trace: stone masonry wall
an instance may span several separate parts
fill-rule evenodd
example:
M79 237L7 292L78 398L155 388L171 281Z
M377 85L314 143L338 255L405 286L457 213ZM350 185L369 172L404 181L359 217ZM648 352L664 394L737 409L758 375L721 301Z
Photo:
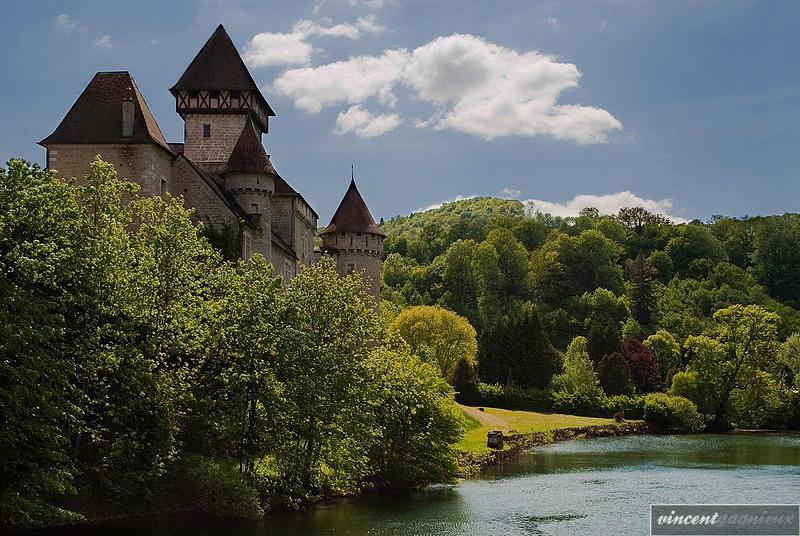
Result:
M82 179L88 173L90 164L96 155L113 164L119 177L135 182L142 187L140 194L146 196L161 195L163 180L168 192L171 188L170 180L172 156L158 146L151 144L109 144L105 145L83 144L72 144L70 145L50 145L47 154L47 167L58 172L59 177Z
M198 163L214 162L219 163L227 162L246 123L247 114L196 114L192 113L185 116L184 139L184 152L187 157ZM211 136L207 138L203 137L205 124L211 125Z

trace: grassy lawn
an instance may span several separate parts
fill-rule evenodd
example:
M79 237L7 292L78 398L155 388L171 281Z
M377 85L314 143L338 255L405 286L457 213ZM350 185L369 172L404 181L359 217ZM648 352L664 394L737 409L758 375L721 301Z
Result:
M487 432L500 429L504 434L537 432L557 429L609 424L614 423L613 419L586 417L562 414L518 411L486 407L484 412L479 411L477 407L460 406L465 415L468 422L468 429L463 440L458 444L458 448L464 451L481 452L486 451Z

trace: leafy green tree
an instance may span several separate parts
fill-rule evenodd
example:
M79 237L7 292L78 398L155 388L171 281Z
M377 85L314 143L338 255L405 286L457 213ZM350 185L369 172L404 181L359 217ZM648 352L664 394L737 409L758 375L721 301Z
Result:
M276 377L283 385L282 395L285 400L285 416L292 425L284 431L276 458L281 479L289 486L298 486L307 493L328 486L341 490L352 490L368 470L363 442L358 438L369 431L369 424L360 409L364 403L364 375L360 372L378 331L377 318L374 311L374 301L365 293L362 279L356 275L339 277L331 260L323 260L303 269L289 284L281 295L280 312L287 326L276 349Z
M498 266L501 276L498 286L498 290L501 296L524 298L524 283L526 274L528 270L528 253L524 246L516 238L511 231L504 229L495 229L487 235L486 242L493 246L498 256Z
M599 380L588 352L588 339L579 336L573 339L564 355L563 366L563 372L554 376L551 383L553 389L571 394L577 394L592 398L600 398L603 393L600 387Z
M800 218L796 215L788 215L778 218L769 218L760 223L756 232L753 258L754 262L754 268L759 280L773 296L787 301L794 306L800 306Z
M453 386L456 393L455 398L459 403L469 405L475 405L480 403L481 398L475 364L466 359L459 360L454 376Z
M368 478L380 486L413 487L428 483L453 481L457 472L457 459L454 444L461 439L463 426L459 412L453 402L453 390L441 377L437 368L408 353L380 347L372 351L365 363L369 379L366 412L370 414L376 436L370 443L370 472Z
M677 372L681 365L680 346L671 333L665 330L658 330L655 334L651 335L645 340L643 344L652 351L659 364L659 368L662 374L662 379L666 379L669 383L671 376L670 371Z
M721 242L716 237L702 225L694 224L689 224L680 228L680 233L669 241L665 249L666 253L671 257L675 271L682 275L688 275L693 262L706 258L713 263L720 262L727 259Z
M624 297L618 296L609 290L600 288L590 293L583 294L580 299L582 313L584 317L583 324L589 343L589 354L597 364L604 355L620 350L621 338L621 326L627 318L629 313Z
M602 388L605 393L610 396L617 395L631 395L634 391L634 385L629 366L625 358L617 351L607 355L599 362L597 370L599 380Z
M800 333L792 333L781 346L778 354L781 364L788 368L795 375L800 373Z
M617 263L620 253L620 246L594 229L585 231L574 237L563 234L558 235L555 239L544 244L536 254L533 263L537 265L546 264L545 260L557 261L564 273L564 279L570 295L580 295L602 287L615 291L621 291L623 286L622 269ZM540 276L545 276L548 272L542 272L540 267ZM542 285L545 281L540 280L535 284Z
M203 452L209 449L209 438L214 437L216 449L223 445L238 462L241 470L250 476L254 475L257 461L272 453L274 440L290 423L283 421L285 401L282 397L282 387L276 375L277 350L281 341L281 334L288 329L280 313L280 280L274 276L271 265L260 255L256 255L247 262L239 262L235 269L228 271L219 313L216 317L212 350L199 366L193 382L194 397L200 405L195 411L204 416L202 429L192 431L203 443L196 445L196 449Z
M783 414L789 403L790 395L787 387L773 375L763 370L756 370L753 376L749 378L746 387L742 389L737 389L732 392L730 400L730 420L738 428L760 428L771 421L775 425L783 425Z
M70 452L70 441L78 427L80 416L79 395L72 387L74 370L65 333L68 329L68 308L73 305L72 292L81 290L75 286L85 274L85 253L80 231L82 215L73 188L57 179L53 173L44 171L21 160L10 160L7 171L0 167L0 327L0 405L2 409L0 443L3 461L0 465L0 522L29 527L75 517L55 506L47 498L72 491L75 468Z
M448 308L469 320L471 324L478 325L479 320L478 311L478 284L475 273L473 262L476 253L477 245L473 240L460 240L451 244L444 255L443 262L444 266L442 278L443 295L441 301L443 306Z
M396 333L408 344L412 354L438 367L442 376L449 382L453 381L456 368L462 359L474 363L478 348L475 330L465 318L443 308L430 306L418 306L401 311L389 327L389 333Z
M767 371L774 367L774 357L778 349L778 343L776 333L778 316L755 305L734 305L714 313L715 329L715 339L703 336L689 338L684 346L696 356L689 366L689 370L696 372L702 391L714 393L714 397L712 429L727 429L731 423L731 400L737 391L744 391L760 371Z
M668 283L673 277L674 273L672 260L668 254L662 250L657 250L652 252L648 258L648 263L652 266L656 273L656 277L658 281L664 284Z
M480 374L483 380L492 383L506 383L510 379L513 384L523 387L546 388L552 377L561 367L561 357L558 352L550 343L534 304L527 302L517 306L508 314L501 316L498 322L486 330L481 337L478 362Z
M656 305L656 300L653 287L656 274L655 270L650 263L641 253L635 260L629 260L627 265L628 275L628 284L627 293L630 305L631 314L641 325L650 325L653 321L653 315Z

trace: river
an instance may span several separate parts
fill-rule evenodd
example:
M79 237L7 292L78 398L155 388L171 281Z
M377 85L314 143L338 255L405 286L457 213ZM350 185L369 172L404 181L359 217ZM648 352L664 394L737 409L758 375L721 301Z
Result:
M242 523L185 516L141 519L83 528L74 534L129 536L134 535L246 536L325 535L449 536L615 534L648 534L649 503L800 503L800 434L757 433L721 435L663 436L630 436L564 442L536 449L518 462L506 466L486 469L478 476L454 486L441 486L411 494L375 494L319 504L303 512L275 515L259 523Z

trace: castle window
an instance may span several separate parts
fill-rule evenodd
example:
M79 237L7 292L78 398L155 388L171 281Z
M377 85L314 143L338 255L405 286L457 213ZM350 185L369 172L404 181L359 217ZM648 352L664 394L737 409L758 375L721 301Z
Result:
M203 137L206 138L210 138L211 136L211 125L209 124L204 124L203 127Z
M355 272L355 264L350 263L350 264L347 265L347 274Z
M161 195L163 195L167 193L167 182L165 179L161 179L160 187L160 191Z
M250 213L253 214L259 214L259 208L258 204L254 203L251 203L250 206Z

